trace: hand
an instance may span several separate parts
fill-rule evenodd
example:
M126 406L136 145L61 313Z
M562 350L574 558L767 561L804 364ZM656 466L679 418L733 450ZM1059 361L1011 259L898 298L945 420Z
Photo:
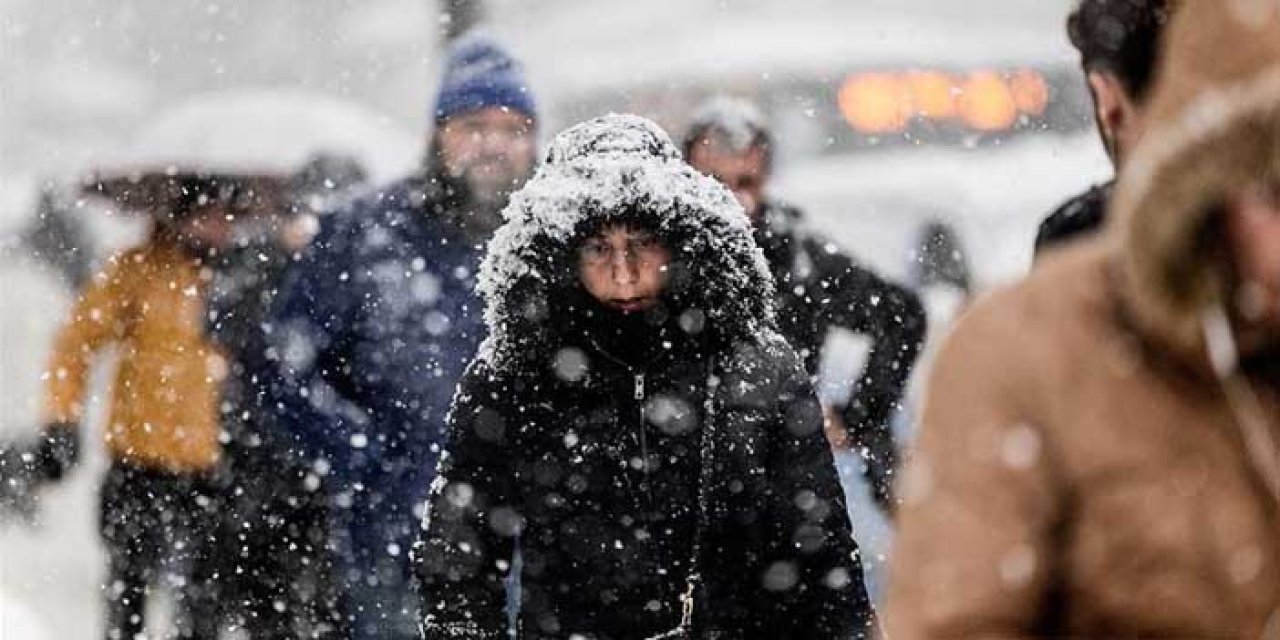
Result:
M318 219L312 214L299 215L288 221L281 230L280 240L284 248L292 252L302 251L308 246L319 231L320 227Z
M833 407L824 404L823 410L824 420L824 431L831 448L841 450L850 450L854 448L855 444L849 433L849 429L840 413Z
M892 438L887 428L876 431L853 434L839 411L829 406L824 406L824 426L828 441L833 449L845 451L856 451L863 462L863 473L875 502L886 515L892 516L895 506L892 494L892 474L896 464L897 457ZM867 442L862 439L870 437L874 438ZM878 434L883 437L875 438Z
M0 443L0 525L13 521L28 523L33 522L39 506L37 491L40 479L36 471L35 441L27 440L22 442L10 442Z

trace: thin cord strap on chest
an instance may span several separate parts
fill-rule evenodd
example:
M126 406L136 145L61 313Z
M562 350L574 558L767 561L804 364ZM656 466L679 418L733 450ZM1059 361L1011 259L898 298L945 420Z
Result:
M714 443L714 424L716 416L716 397L720 382L713 359L707 366L706 390L699 450L699 472L696 496L698 510L692 547L688 564L689 569L685 590L681 595L681 621L675 630L653 637L649 640L692 638L696 594L702 583L701 558L705 535L710 525L710 488Z
M1212 307L1202 315L1202 328L1212 364L1242 435L1249 457L1277 505L1280 505L1280 447L1262 401L1246 379L1239 372L1239 350L1225 310L1220 307ZM1270 614L1261 637L1267 640L1280 640L1280 602Z

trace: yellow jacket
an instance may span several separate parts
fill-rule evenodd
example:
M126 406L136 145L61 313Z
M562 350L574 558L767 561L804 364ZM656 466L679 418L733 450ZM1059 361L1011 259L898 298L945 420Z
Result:
M78 300L70 320L58 335L46 380L46 417L50 421L79 423L83 418L88 376L95 355L106 346L117 345L119 354L105 439L107 448L115 458L150 468L182 473L208 470L216 464L220 453L218 407L221 380L226 376L226 361L206 337L204 290L207 278L198 262L177 248L151 244L113 257L104 272L95 277Z

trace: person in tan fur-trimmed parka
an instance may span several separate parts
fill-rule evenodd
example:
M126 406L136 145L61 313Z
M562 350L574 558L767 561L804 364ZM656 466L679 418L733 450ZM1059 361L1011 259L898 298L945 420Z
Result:
M965 317L940 356L930 384L918 451L900 487L904 501L887 605L887 634L895 640L940 637L1110 637L1280 638L1280 250L1280 0L1185 0L1175 12L1146 134L1121 176L1105 236L1045 260L1025 282L991 296Z

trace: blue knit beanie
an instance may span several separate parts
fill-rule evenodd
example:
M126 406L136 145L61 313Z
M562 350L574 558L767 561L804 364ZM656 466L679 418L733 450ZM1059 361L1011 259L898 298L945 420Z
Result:
M496 42L482 33L472 32L459 37L450 47L433 117L439 121L455 115L491 107L503 107L520 112L536 120L537 114L534 97L527 84L521 64Z

